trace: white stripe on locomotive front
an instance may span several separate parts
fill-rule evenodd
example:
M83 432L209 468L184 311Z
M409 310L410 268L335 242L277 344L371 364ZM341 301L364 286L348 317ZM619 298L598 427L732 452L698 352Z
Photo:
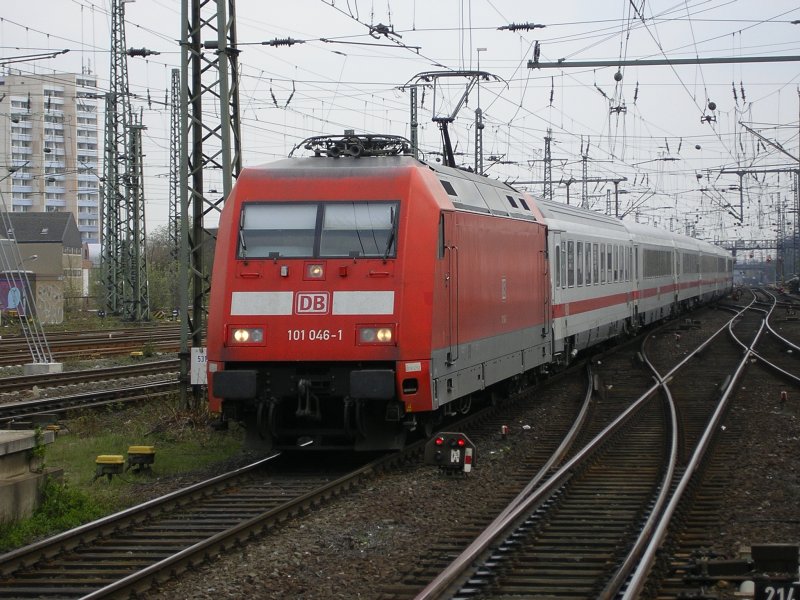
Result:
M390 315L394 313L394 291L338 291L333 293L332 315ZM270 316L293 315L293 292L233 292L231 298L231 315L240 316Z
M394 291L341 291L333 293L333 298L332 315L390 315L394 313Z
M231 315L238 315L242 316L251 315L291 315L293 304L293 292L232 292L231 301Z

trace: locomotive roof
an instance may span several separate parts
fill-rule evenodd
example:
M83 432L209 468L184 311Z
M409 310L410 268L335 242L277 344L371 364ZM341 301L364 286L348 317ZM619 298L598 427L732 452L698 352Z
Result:
M524 194L504 182L464 170L419 160L409 155L372 157L293 157L245 169L243 176L255 176L266 173L274 177L299 177L301 170L304 177L383 177L395 174L398 168L431 170L457 209L545 222L549 229L617 238L633 239L640 242L657 241L679 248L700 250L724 256L731 256L728 252L710 243L649 226L623 221L605 214Z
M521 193L505 183L467 171L419 160L409 155L373 157L330 157L326 156L289 158L246 169L243 176L257 176L267 174L272 177L297 177L301 175L305 177L384 177L395 174L398 168L425 169L433 173L452 203L457 209L529 220L543 220L542 215L530 197Z
M338 176L347 176L351 173L361 176L381 176L382 172L388 169L395 170L399 167L412 167L422 163L410 156L386 156L384 157L370 157L361 159L349 158L314 157L302 157L288 158L245 169L248 173L255 174L267 172L271 175L284 175L288 177L296 177L299 171L303 171L303 176L310 177L330 177L334 172Z

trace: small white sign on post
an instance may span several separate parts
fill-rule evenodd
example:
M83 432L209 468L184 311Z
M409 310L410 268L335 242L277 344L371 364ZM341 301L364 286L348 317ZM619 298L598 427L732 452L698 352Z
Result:
M191 385L207 385L207 369L206 348L204 347L199 348L193 347L191 350L191 366L190 381Z

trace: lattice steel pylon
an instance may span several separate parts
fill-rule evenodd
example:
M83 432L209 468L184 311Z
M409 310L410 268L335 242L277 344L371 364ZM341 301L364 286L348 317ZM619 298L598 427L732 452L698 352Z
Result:
M180 255L180 147L181 118L180 114L181 102L180 69L173 69L171 73L170 114L170 152L169 175L169 202L168 233L170 252L173 260L177 261Z
M181 382L190 383L191 348L201 348L207 313L207 299L210 288L210 269L206 259L215 237L205 226L206 215L219 213L241 169L241 151L238 82L238 52L236 34L234 0L182 0L181 16L184 24L181 36L182 57L181 66L181 164L180 168L181 224L181 245L179 275L179 290L182 295L179 310L181 318ZM207 196L204 184L204 173L217 168L221 175L222 196ZM193 385L192 392L195 403L199 402L203 391L200 385ZM185 401L188 388L181 385L181 393ZM208 194L218 194L217 190L208 190ZM202 34L209 34L204 42ZM220 119L212 117L218 112Z
M127 255L129 287L125 297L126 316L132 320L138 321L149 320L149 291L147 274L146 253L145 201L143 179L143 160L142 131L147 128L142 124L141 114L138 121L134 118L129 131L128 172L126 178L128 189L129 206L128 217L125 222L125 247Z
M124 107L121 113L117 110L115 92L108 91L105 100L105 124L103 202L103 234L101 238L102 252L101 270L104 287L104 305L107 312L116 315L122 313L123 283L123 256L121 252L122 224L121 209L124 205L125 188L120 185L120 172L124 167L124 155L120 154L118 147L120 137L117 132L121 132L124 141L125 127L123 121Z
M419 158L418 124L418 112L417 85L410 86L410 139L414 158Z
M552 173L552 159L551 152L552 128L547 128L547 134L544 139L545 140L544 161L544 200L553 201Z
M588 190L588 143L586 153L582 153L582 187L581 208L589 209Z
M126 0L112 0L111 17L111 49L109 90L106 96L105 158L104 173L104 223L102 240L102 271L105 295L104 302L107 311L130 320L141 320L149 318L149 302L146 281L144 210L144 199L141 193L142 163L131 151L132 118L128 80L124 9Z

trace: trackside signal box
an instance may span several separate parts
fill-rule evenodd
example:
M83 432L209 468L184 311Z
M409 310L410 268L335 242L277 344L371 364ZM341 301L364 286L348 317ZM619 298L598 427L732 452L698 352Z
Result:
M456 432L440 432L433 436L427 443L425 447L424 460L425 464L435 465L449 471L462 471L466 474L470 472L475 461L476 455L476 447L465 434Z

